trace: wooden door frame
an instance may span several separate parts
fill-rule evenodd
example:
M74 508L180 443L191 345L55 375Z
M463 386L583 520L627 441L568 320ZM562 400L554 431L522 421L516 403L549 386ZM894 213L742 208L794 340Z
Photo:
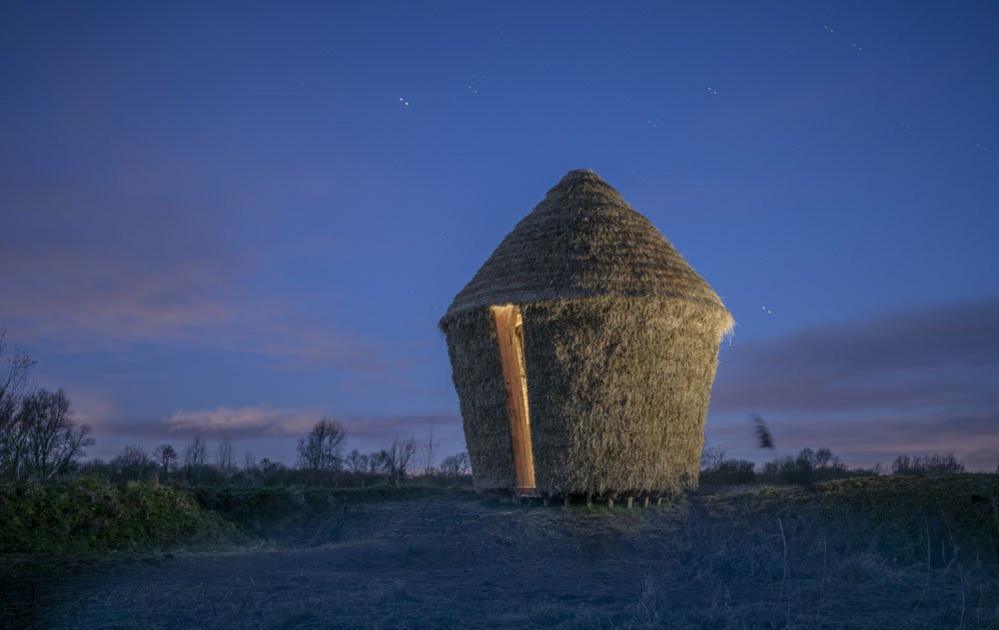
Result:
M507 396L506 405L509 420L516 481L516 493L523 495L533 495L536 491L536 486L527 387L526 364L524 352L523 321L520 308L512 304L494 306L490 308L494 320Z

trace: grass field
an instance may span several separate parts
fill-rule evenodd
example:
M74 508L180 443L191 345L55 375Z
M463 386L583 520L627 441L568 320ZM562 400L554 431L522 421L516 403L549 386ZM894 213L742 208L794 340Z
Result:
M4 627L335 627L408 628L437 627L906 628L999 628L999 475L960 475L936 478L888 477L850 479L807 487L705 489L659 508L543 507L482 498L470 492L406 487L354 491L205 489L186 498L207 532L175 537L169 544L140 545L136 534L121 550L80 553L5 553L0 571Z

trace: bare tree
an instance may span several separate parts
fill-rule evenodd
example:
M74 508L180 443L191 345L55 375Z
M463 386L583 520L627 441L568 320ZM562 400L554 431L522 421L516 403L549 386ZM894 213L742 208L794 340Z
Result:
M892 474L897 475L932 476L961 473L965 472L965 466L957 461L956 457L952 454L943 455L936 453L912 457L904 454L897 457L892 464Z
M346 437L346 432L342 424L337 421L324 417L313 428L308 435L300 439L297 448L299 456L299 466L305 469L327 471L340 469L342 465L341 450Z
M378 453L378 458L382 471L386 473L394 485L399 485L406 477L409 464L416 451L416 441L412 438L400 441L397 437L388 449L384 449Z
M718 468L725 459L725 451L706 444L702 450L700 461L700 468L702 471L714 469Z
M160 444L154 451L153 455L161 468L162 474L167 474L176 466L177 458L177 453L171 444Z
M347 455L345 462L348 471L355 473L364 473L368 472L369 460L368 456L360 453L358 450L354 449Z
M250 471L251 470L255 470L257 467L257 462L256 458L253 453L248 450L244 454L244 470Z
M84 455L84 448L94 443L89 436L90 430L86 425L78 425L70 418L70 402L64 391L50 392L45 389L25 394L28 372L34 363L25 353L20 352L4 358L6 348L5 331L0 328L0 430L0 477L21 479L48 479L67 471L73 462Z
M111 465L141 467L148 466L156 463L147 453L145 450L138 446L128 445L123 448L121 452L110 461Z
M185 448L184 455L184 464L188 469L204 465L207 457L207 445L200 435L196 434L193 438L191 443Z
M819 448L814 455L814 463L815 467L820 468L834 467L839 465L840 462L838 457L834 456L829 448Z
M17 352L10 356L3 358L7 348L5 329L0 328L0 377L0 400L9 398L16 399L18 394L22 391L27 379L27 374L34 362L25 352Z
M154 475L159 464L140 447L136 446L125 446L122 451L110 461L110 466L119 474L128 479L143 479Z
M28 373L34 363L25 353L21 352L5 357L6 346L4 329L0 329L0 478L13 478L18 475L24 456L24 428L18 417Z
M445 476L452 477L456 477L469 474L471 470L470 461L467 451L446 457L441 463L440 470Z
M434 466L436 451L439 444L434 442L434 425L431 424L426 444L422 449L420 464L423 474L428 475L434 473Z
M229 475L235 470L235 465L232 444L230 438L226 435L219 444L216 451L216 463L219 470L225 477Z
M382 468L382 455L384 451L375 451L366 456L367 460L367 472L373 475L379 472Z
M15 415L15 422L20 425L20 451L17 475L22 478L48 479L66 471L73 462L85 454L85 447L92 445L94 440L89 437L90 429L85 425L78 425L70 418L70 402L63 389L53 393L43 389L23 397L19 408Z

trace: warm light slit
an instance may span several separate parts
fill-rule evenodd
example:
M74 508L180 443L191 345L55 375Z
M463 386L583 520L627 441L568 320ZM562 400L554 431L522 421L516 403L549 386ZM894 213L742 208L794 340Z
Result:
M529 413L522 319L520 309L514 305L492 306L491 308L496 328L503 374L507 393L507 410L509 419L518 494L534 494L536 488Z

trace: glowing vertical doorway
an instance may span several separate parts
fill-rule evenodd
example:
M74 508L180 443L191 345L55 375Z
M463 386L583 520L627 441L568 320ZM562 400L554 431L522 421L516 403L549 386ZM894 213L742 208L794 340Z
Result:
M534 494L536 488L527 389L526 367L524 355L523 322L520 310L516 305L491 306L496 329L507 396L507 406L516 477L517 494Z

